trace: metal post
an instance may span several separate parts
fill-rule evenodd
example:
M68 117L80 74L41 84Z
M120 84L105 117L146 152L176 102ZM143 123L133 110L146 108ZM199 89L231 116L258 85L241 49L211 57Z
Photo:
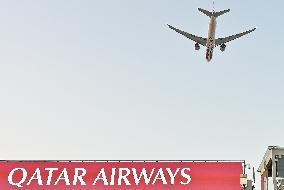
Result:
M272 153L272 172L273 186L274 186L273 189L276 190L277 190L277 181L276 177L277 177L276 163L275 154L273 150Z

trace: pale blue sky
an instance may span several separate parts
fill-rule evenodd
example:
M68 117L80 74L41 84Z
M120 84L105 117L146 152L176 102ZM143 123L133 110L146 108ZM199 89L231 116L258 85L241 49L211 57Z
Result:
M167 23L197 35L206 36L207 30L208 18L196 10L200 7L212 10L212 0L186 0L175 1L161 0L119 0L64 0L43 0L7 1L1 0L0 6L0 126L2 130L0 141L1 159L244 159L258 166L268 145L283 145L284 80L283 49L283 1L250 1L216 0L216 10L231 8L231 13L218 18L217 37L229 35L257 27L257 31L243 38L228 44L226 53L216 49L212 64L206 64L204 48L198 52L194 51L194 43L166 28Z

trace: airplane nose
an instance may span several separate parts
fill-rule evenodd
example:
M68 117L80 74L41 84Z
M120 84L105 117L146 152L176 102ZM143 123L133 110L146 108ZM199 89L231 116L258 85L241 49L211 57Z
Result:
M207 47L206 54L206 58L207 62L210 62L212 60L213 56L213 47L212 49L208 48Z

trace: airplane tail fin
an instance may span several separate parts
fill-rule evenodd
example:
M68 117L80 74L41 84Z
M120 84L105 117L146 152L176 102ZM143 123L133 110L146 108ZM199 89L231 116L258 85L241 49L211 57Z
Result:
M212 12L199 8L198 9L198 10L209 17L212 17L213 16L217 18L218 17L226 13L230 12L230 9L224 10L225 11L216 12Z

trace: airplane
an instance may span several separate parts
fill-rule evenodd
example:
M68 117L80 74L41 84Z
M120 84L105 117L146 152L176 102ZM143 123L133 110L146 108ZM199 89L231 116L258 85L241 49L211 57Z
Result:
M212 12L199 8L198 9L198 10L209 17L210 17L209 25L208 34L207 38L199 37L181 30L169 25L167 26L171 29L195 42L195 50L199 50L200 49L200 45L204 46L207 48L206 53L206 59L209 63L212 60L213 56L213 51L215 47L220 46L220 51L224 52L226 48L226 43L241 37L250 33L256 30L256 28L254 28L245 32L234 35L227 37L215 39L215 34L217 21L216 23L217 16L218 17L226 13L230 12L230 9L224 10L225 11L216 12L215 13L214 8Z

